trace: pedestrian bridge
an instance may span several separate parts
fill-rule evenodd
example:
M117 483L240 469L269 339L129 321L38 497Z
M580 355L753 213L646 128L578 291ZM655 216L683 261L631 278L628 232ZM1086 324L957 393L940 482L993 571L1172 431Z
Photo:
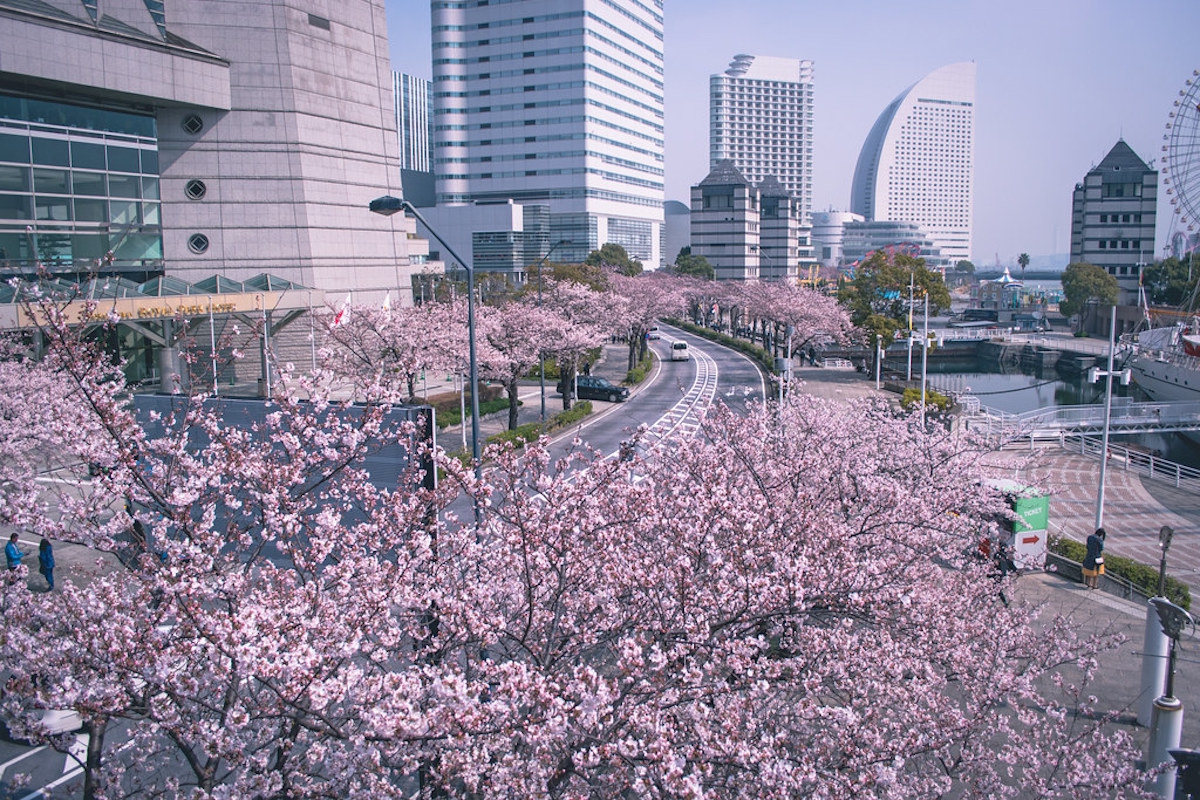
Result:
M1001 444L1020 440L1059 439L1065 435L1098 435L1104 433L1104 405L1055 406L1018 414L1011 414L980 406L977 398L959 397L964 409L963 421L967 428ZM1152 433L1191 432L1200 431L1200 402L1132 402L1125 398L1113 398L1109 426L1109 435L1132 435Z

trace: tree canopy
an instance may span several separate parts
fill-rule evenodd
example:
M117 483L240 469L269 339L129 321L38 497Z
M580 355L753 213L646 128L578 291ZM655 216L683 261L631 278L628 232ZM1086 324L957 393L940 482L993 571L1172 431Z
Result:
M683 247L674 262L674 271L680 275L694 277L705 280L712 280L715 276L715 270L706 257L692 254L690 247Z
M1118 281L1103 268L1087 262L1075 262L1068 265L1062 274L1063 299L1059 305L1061 313L1068 318L1077 315L1083 316L1092 300L1104 305L1112 305L1116 303L1118 295Z
M1146 266L1143 273L1143 286L1150 304L1182 307L1194 300L1200 278L1200 253L1193 253L1189 259L1182 260L1175 257L1164 259Z
M631 257L623 246L611 242L605 244L598 250L592 251L585 260L585 264L593 266L605 265L627 276L636 276L644 270L642 262Z
M892 254L879 249L857 266L853 278L843 284L839 292L839 301L849 309L852 323L871 333L879 336L884 347L891 344L898 329L909 329L910 310L914 317L924 311L924 297L929 297L929 314L934 315L950 308L950 294L940 274L927 268L925 259L901 253Z

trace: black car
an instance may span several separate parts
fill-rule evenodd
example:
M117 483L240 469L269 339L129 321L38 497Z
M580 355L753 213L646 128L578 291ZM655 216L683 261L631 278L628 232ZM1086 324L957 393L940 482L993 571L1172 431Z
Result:
M593 376L578 376L576 380L578 399L587 399L604 400L610 402L618 402L627 399L630 393L629 389L615 384L601 377ZM565 386L560 382L557 387L558 392L564 393Z

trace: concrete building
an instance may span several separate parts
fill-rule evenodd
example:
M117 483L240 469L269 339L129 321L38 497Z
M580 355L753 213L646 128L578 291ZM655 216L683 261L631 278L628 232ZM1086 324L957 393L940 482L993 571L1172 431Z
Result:
M749 55L736 55L724 73L710 77L710 165L715 166L719 161L728 160L751 182L758 184L768 177L776 178L796 200L800 225L807 228L811 224L813 159L813 61Z
M691 254L705 257L714 269L716 280L759 280L760 273L760 230L759 194L757 188L744 177L729 160L723 160L697 185L692 187L691 208Z
M351 0L306 10L284 0L101 3L71 0L0 0L0 256L9 272L29 271L39 261L65 273L99 269L139 278L164 273L193 283L218 275L240 281L266 272L315 289L409 301L413 273L426 267L426 243L415 237L415 223L401 214L387 219L366 211L371 198L400 191L383 0Z
M976 66L970 61L941 67L901 93L884 109L867 136L855 170L851 192L851 211L870 221L912 222L929 236L946 259L953 262L970 258L972 240L975 92Z
M679 201L670 200L664 203L665 232L664 237L664 262L669 265L674 263L680 252L685 247L691 247L690 207L686 204Z
M843 224L842 247L842 265L856 264L872 252L892 248L924 259L928 268L943 269L948 266L948 262L934 240L917 225L910 222L848 221Z
M573 244L555 256L579 261L606 242L621 244L631 256L651 266L663 263L663 0L566 0L552 5L541 0L516 0L502 3L437 3L432 10L435 123L435 167L438 205L504 202L550 206L550 241L568 240Z
M1083 181L1075 186L1072 197L1072 213L1070 261L1091 263L1104 268L1117 279L1119 290L1118 305L1137 305L1140 267L1154 260L1158 172L1149 167L1123 140L1118 140L1102 161L1088 172Z
M522 204L509 201L455 206L438 206L422 209L421 213L455 253L465 259L472 258L472 266L479 273L499 273L521 276L547 254L554 243L550 238L550 210L548 205L530 203ZM443 262L446 274L461 280L465 277L464 267L447 253L436 250L431 254ZM564 245L555 249L550 257L565 261L561 254L568 248ZM427 231L418 223L418 230L427 235Z
M802 271L807 274L809 267L815 264L810 235L811 228L801 222L803 212L800 199L790 191L774 176L768 176L758 183L760 203L759 253L763 257L760 263L760 277L765 280L784 280L795 283Z
M812 239L814 246L814 254L817 261L824 267L833 268L844 264L843 251L844 227L847 222L863 222L863 217L857 213L830 211L813 213Z

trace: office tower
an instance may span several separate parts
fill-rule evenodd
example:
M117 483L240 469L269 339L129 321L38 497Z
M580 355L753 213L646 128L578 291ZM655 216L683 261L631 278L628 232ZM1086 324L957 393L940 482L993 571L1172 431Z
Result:
M970 61L941 67L901 93L885 108L870 131L858 159L851 191L851 212L862 215L867 221L914 222L928 235L950 263L970 258L972 230L973 178L973 140L976 66Z
M81 2L30 3L0 1L0 183L0 249L10 270L27 271L38 260L61 272L97 269L141 279L161 273L193 283L217 277L241 281L266 273L313 288L382 299L388 290L401 303L410 296L412 274L424 266L427 244L412 237L416 225L401 214L385 219L366 210L373 197L400 192L383 0L351 0L302 11L286 0L97 3Z
M1117 279L1120 292L1118 303L1124 305L1137 304L1140 266L1153 260L1156 237L1156 215L1158 172L1149 167L1123 140L1118 140L1101 162L1087 173L1082 183L1073 189L1070 262L1088 262L1104 268Z
M395 111L395 120L399 143L399 165L401 169L432 173L432 85L430 81L408 74L394 72L392 76Z
M775 177L797 201L802 227L811 227L813 143L813 61L748 55L737 55L723 74L712 75L710 79L710 165L715 166L719 160L730 160L746 179L757 184L769 177Z
M556 258L576 261L609 241L623 246L631 256L653 266L660 264L663 221L663 0L518 0L501 3L435 2L432 9L435 164L438 205L504 202L550 206L550 241L571 241L556 252Z

